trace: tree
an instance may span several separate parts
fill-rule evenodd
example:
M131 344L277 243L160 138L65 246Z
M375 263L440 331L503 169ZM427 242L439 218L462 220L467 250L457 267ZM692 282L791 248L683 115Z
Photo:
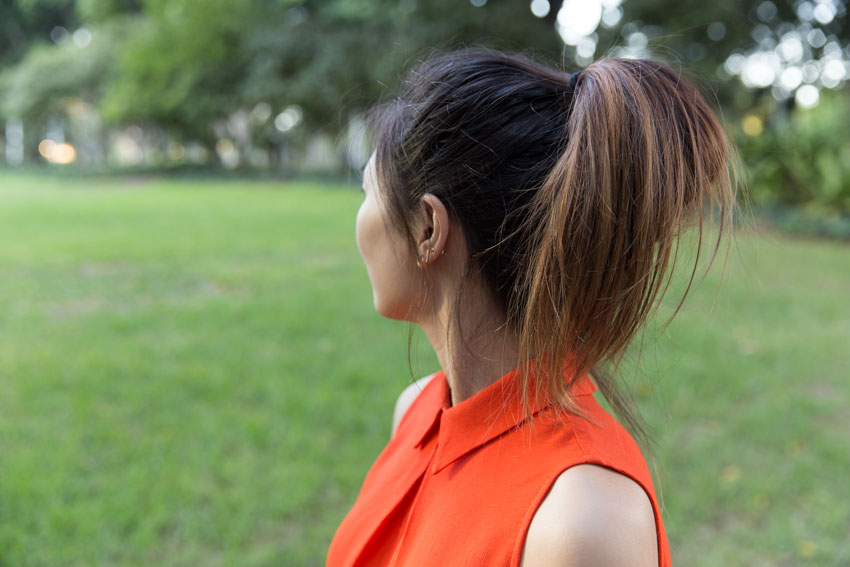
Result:
M241 46L256 21L255 0L230 0L224 10L218 0L188 0L177 3L160 0L149 0L143 3L141 14L131 20L128 36L118 50L115 72L108 85L102 105L104 116L114 122L152 124L163 127L179 138L198 139L209 146L215 142L209 126L214 119L227 115L239 106L234 94L242 80L246 66L245 53Z
M647 42L653 56L671 59L708 83L709 89L716 92L723 106L736 114L761 104L763 97L794 106L793 96L799 87L809 83L818 89L843 86L850 71L839 80L835 78L835 63L825 76L824 67L833 57L850 70L850 27L845 26L846 4L844 0L820 0L816 2L781 0L719 0L707 3L694 0L683 0L675 3L652 0L628 0L622 3L623 16L618 25L610 29L599 28L599 45L614 47L614 53L620 53L619 46ZM731 78L740 78L743 85Z
M333 135L346 127L350 117L394 90L405 70L432 50L474 45L529 52L538 59L571 67L589 64L591 56L646 53L672 61L697 74L733 114L761 107L764 119L792 108L797 86L808 85L808 90L844 85L846 77L835 74L850 68L850 29L843 27L847 0L792 1L736 0L661 2L657 0L534 0L533 4L549 6L544 18L535 17L527 2L512 0L308 0L180 0L9 0L0 3L0 63L7 66L0 76L0 117L15 117L39 124L47 114L64 112L62 100L77 97L94 106L114 126L136 124L165 130L173 139L200 141L210 149L222 133L215 125L257 109L253 144L272 146L297 132L281 133L269 118L286 110L303 119L301 131L324 131ZM559 11L596 3L618 17L606 19L580 46L565 45L558 35ZM74 51L67 37L77 31L93 38L91 46ZM775 63L769 78L749 73L764 55ZM740 77L755 88L744 88L732 77ZM801 78L794 88L784 88L793 84L798 70Z
M0 5L0 68L20 61L31 47L37 44L48 42L54 28L74 29L78 23L74 7L74 0L1 0Z

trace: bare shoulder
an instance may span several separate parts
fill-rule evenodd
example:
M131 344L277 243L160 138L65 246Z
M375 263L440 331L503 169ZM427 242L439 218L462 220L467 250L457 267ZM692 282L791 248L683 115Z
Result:
M398 425L410 406L422 391L436 374L434 373L418 380L406 387L399 396L395 406L392 424L391 436L394 436Z
M593 465L581 465L569 469L560 475L539 507L528 529L521 565L549 567L596 566L619 567L658 567L656 527L652 505L643 488L630 478L606 468Z

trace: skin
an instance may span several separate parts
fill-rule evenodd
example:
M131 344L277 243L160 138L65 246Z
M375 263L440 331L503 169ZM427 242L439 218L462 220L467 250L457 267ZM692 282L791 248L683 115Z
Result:
M412 225L416 243L415 250L411 250L404 238L388 223L382 193L376 184L374 156L364 170L364 200L358 212L356 224L357 242L372 284L374 305L378 313L388 318L414 322L423 329L436 354L449 382L453 405L460 402L481 390L516 366L517 338L505 329L505 320L490 292L481 281L468 282L459 323L463 329L477 329L475 334L467 334L467 348L449 338L448 333L454 301L468 255L462 232L441 201L432 194L425 194L414 214Z
M364 170L364 200L357 215L356 228L357 242L371 281L375 308L382 316L416 323L424 330L446 375L454 405L480 391L516 366L517 339L505 326L505 318L484 282L474 280L468 283L459 315L460 329L474 329L476 333L467 333L464 346L448 332L454 302L468 254L461 230L438 197L425 194L413 214L414 248L388 223L383 197L376 181L374 155ZM652 506L643 489L629 478L605 468L591 465L581 465L569 469L560 475L539 507L528 529L521 565L525 567L640 567L658 565L656 531ZM400 419L433 375L409 385L399 397L393 417L393 435Z
M650 500L641 487L629 478L609 469L593 465L581 465L569 469L560 475L537 511L528 529L521 566L598 567L658 567L658 559L655 521Z

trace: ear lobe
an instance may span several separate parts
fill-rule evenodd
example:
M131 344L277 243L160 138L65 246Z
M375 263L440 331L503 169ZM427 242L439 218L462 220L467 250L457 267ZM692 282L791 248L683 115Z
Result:
M417 239L416 246L418 258L417 262L422 268L437 261L441 255L445 253L445 249L451 228L447 209L440 199L429 192L423 196L420 201L421 209L422 229Z

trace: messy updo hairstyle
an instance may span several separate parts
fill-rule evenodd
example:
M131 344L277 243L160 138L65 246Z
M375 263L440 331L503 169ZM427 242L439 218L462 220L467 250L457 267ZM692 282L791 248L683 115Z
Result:
M642 437L643 432L630 400L607 370L615 367L669 285L683 229L695 223L698 243L702 242L704 222L711 216L719 220L719 230L711 245L712 259L729 224L734 203L734 184L729 165L734 152L711 107L681 73L652 60L608 59L593 63L575 75L554 70L521 56L474 48L429 58L410 72L397 99L378 107L372 114L377 178L391 223L414 245L410 218L425 193L436 195L459 225L469 250L465 278L481 276L503 309L507 325L519 338L519 364L524 400L542 395L568 409L575 409L567 391L573 382L589 372L623 422ZM687 288L697 272L696 257ZM562 369L567 365L571 370L565 380ZM537 369L532 380L529 363Z

